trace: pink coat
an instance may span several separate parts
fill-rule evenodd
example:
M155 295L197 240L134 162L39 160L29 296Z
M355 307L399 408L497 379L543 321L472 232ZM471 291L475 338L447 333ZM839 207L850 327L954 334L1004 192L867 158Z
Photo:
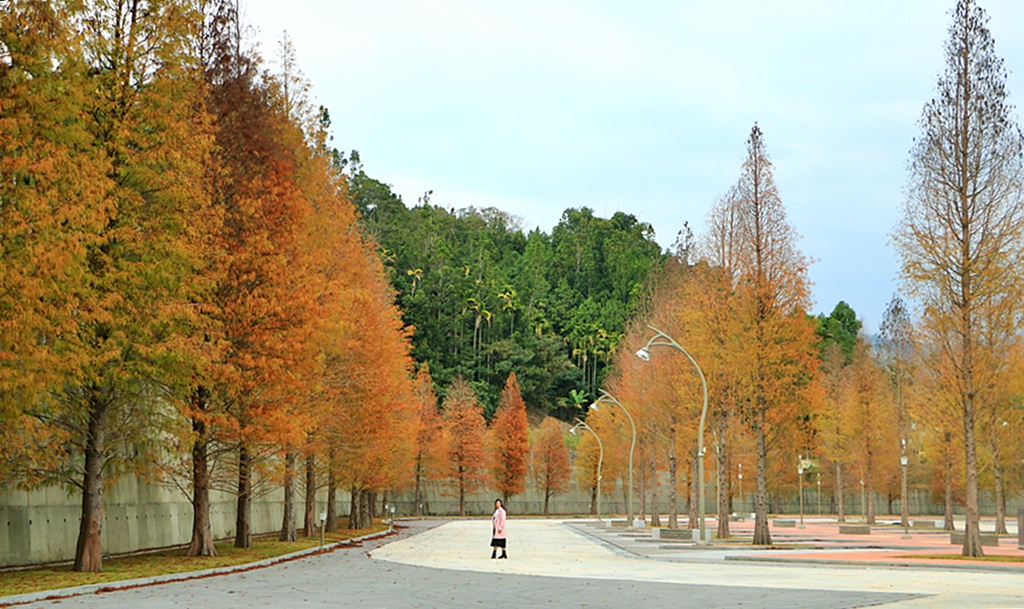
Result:
M493 532L493 537L496 539L506 539L506 511L502 508L497 508L492 518Z

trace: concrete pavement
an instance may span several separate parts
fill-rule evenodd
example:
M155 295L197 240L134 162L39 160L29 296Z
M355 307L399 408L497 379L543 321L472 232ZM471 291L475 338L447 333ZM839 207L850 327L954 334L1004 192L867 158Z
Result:
M634 537L616 544L583 529L577 521L574 528L562 522L547 520L509 520L510 557L508 561L480 560L478 547L489 533L489 522L456 521L374 551L374 558L412 565L461 571L605 580L625 580L643 584L674 584L686 587L711 586L723 591L754 590L763 594L753 606L768 606L767 599L783 590L794 593L827 592L849 600L863 603L852 606L883 605L902 608L1024 607L1024 579L1022 572L953 570L931 567L866 567L829 564L765 564L734 559L738 554L761 555L765 553L746 546L730 550L691 549L685 557L683 548L674 549L675 555L656 557L636 553L627 546L639 543Z
M251 571L21 605L33 609L57 607L164 609L190 607L342 607L365 608L410 607L592 607L621 609L628 606L688 608L764 607L770 609L826 608L831 609L878 606L912 609L924 607L1024 607L1024 580L1019 573L959 571L941 569L858 567L800 564L763 564L729 559L728 550L689 550L669 544L673 556L633 552L628 545L655 549L659 544L623 536L617 531L573 521L511 519L509 526L509 560L489 559L490 519L405 522L395 536ZM748 547L736 552L757 553Z

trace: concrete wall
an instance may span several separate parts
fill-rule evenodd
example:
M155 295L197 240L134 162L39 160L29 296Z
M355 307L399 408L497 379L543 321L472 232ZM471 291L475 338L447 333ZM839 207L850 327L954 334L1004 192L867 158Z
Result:
M58 488L30 492L0 492L0 567L71 560L74 556L80 518L80 493L68 494ZM113 554L185 544L191 539L192 507L186 496L175 488L129 477L106 492L102 538L102 551ZM283 512L283 493L279 490L253 501L252 530L254 534L271 533L280 529ZM219 539L234 537L235 500L232 494L213 492L211 514L214 537ZM435 483L424 489L421 514L431 516L458 515L458 500L448 488ZM573 488L570 492L552 497L549 510L552 515L582 515L590 513L590 496ZM543 513L543 494L532 489L510 499L507 508L511 515L534 515ZM490 489L469 495L466 502L467 516L491 515L496 493ZM932 502L928 491L911 491L911 514L942 516L942 505ZM625 493L620 489L602 496L602 514L626 514ZM413 493L405 492L391 495L388 499L398 517L413 514ZM817 512L817 491L809 488L805 490L804 514L812 515ZM793 494L777 504L780 512L794 514L799 510L798 498ZM847 493L847 514L852 517L860 514L860 493ZM734 499L733 510L741 513L753 511L753 496L747 492L743 502ZM348 515L350 500L348 492L338 492L338 515ZM716 489L711 483L706 490L707 512L712 515L716 508ZM876 512L880 520L886 520L888 504L884 497L876 496ZM1019 495L1007 501L1007 512L1011 518L1024 503ZM990 494L982 493L982 515L991 516L994 512ZM659 494L659 513L664 516L668 507L667 489L663 486ZM826 513L830 508L830 497L823 488L822 507ZM320 491L317 514L325 509L325 492ZM685 496L680 492L680 514L686 514ZM301 493L296 524L301 527ZM898 515L900 505L896 500L892 507ZM639 513L640 502L638 497L633 508Z
M79 527L81 510L81 495L77 492L69 494L60 489L51 488L37 491L0 493L0 566L53 562L73 559ZM127 478L105 492L101 546L104 553L114 554L188 543L191 539L192 507L187 497L177 489L135 478ZM278 491L254 500L252 512L252 532L258 534L279 530L283 513L282 493ZM213 492L211 498L211 514L213 534L217 538L232 537L235 531L235 499L229 493Z

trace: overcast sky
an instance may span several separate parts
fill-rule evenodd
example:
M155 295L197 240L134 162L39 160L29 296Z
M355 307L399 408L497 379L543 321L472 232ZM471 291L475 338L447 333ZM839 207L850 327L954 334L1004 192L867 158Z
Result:
M906 164L923 104L933 96L954 0L825 0L561 1L243 0L246 19L256 28L264 58L274 62L283 31L293 39L300 66L313 85L313 101L330 109L337 148L360 151L367 174L391 185L410 206L427 190L433 190L432 202L447 207L496 207L521 217L525 226L550 232L565 208L588 206L604 217L623 210L654 226L659 242L666 248L686 221L700 233L709 207L736 181L745 153L745 141L755 120L761 126L790 221L802 236L799 246L812 261L814 312L830 312L838 300L848 301L873 333L897 285L898 260L889 244L906 183ZM983 0L998 51L1007 64L1012 103L1024 98L1024 1Z

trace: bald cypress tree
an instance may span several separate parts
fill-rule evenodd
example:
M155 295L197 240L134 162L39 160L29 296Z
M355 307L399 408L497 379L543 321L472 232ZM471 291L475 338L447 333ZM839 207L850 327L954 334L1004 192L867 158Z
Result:
M923 306L922 330L931 346L932 367L948 371L942 379L957 400L963 427L966 478L965 497L967 519L963 556L983 556L978 527L978 467L975 427L979 411L990 407L985 389L1002 364L998 351L1018 328L1022 280L1020 272L1024 239L1024 204L1021 194L1023 139L1012 115L1005 84L1007 74L987 26L988 17L974 0L961 0L954 9L945 50L945 67L938 80L935 97L925 105L920 121L921 133L911 151L908 194L895 240L902 259L902 274L910 293Z

